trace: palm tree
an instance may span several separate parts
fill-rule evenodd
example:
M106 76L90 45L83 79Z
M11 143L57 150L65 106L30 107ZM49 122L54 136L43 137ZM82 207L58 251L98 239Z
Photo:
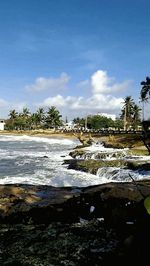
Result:
M150 78L148 77L146 77L146 81L142 81L141 83L142 87L141 91L140 95L141 93L141 100L143 101L147 101L150 96Z
M142 85L142 88L140 93L140 97L142 104L142 112L143 114L142 117L143 115L142 119L144 122L144 105L147 101L148 103L148 99L150 96L150 78L148 77L146 77L146 81L142 81L140 84Z
M17 113L15 109L11 110L10 109L9 116L12 121L13 120L16 118L17 118L18 114L18 111Z
M30 125L32 130L33 129L37 128L37 127L39 120L37 113L32 113L29 120L30 120Z
M77 117L73 119L73 122L77 124L79 124L81 120L81 118Z
M146 77L146 81L142 81L141 83L142 87L140 94L141 98L141 100L143 104L142 108L143 108L143 123L142 121L143 129L143 140L144 144L147 149L149 153L150 156L150 141L149 143L150 135L148 129L150 123L147 119L147 121L144 121L145 120L144 117L144 103L147 102L150 97L150 78L148 77Z
M25 106L20 114L19 112L19 117L20 117L19 121L20 121L22 125L21 126L22 129L25 129L30 128L30 121L31 123L30 118L30 112L28 108L26 107Z
M87 128L87 116L86 119L77 117L73 119L73 123L77 125L77 127L83 127Z
M25 118L28 118L30 114L30 112L28 108L26 107L24 107L22 112L21 115L22 116Z
M47 114L46 121L49 127L55 128L56 127L61 125L62 123L61 119L62 115L60 115L60 113L56 108L55 106L51 106L51 108L49 108Z
M133 111L134 102L131 96L127 96L124 100L124 105L122 111L122 116L124 120L124 130L128 130L127 129L130 125L132 121L132 117Z
M135 103L132 110L133 112L133 124L135 129L137 129L137 126L140 124L141 120L141 108L136 104Z
M38 124L40 125L44 120L45 112L44 114L44 109L42 108L40 108L36 111L37 123Z
M7 116L11 117L7 120L6 125L6 126L8 129L12 129L12 130L16 128L16 125L15 124L18 117L18 111L17 113L15 109L9 111L9 115Z

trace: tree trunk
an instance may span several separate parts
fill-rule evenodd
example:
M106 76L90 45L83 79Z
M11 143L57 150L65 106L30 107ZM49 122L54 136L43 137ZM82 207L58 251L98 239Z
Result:
M150 133L145 130L144 131L142 138L144 144L148 151L148 152L150 156Z

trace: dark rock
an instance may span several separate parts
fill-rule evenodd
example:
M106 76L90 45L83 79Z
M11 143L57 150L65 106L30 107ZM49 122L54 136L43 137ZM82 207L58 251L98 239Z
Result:
M150 162L139 161L133 162L135 161L130 161L127 163L127 167L130 169L135 170L143 170L150 171Z
M129 169L134 170L150 170L150 162L148 161L140 161L126 160L120 159L108 160L104 160L86 159L88 160L80 159L68 159L64 161L64 164L68 164L68 169L72 169L87 172L92 174L96 174L99 168L106 167L117 167Z
M150 234L149 226L150 222L150 215L148 215L143 203L144 198L150 194L150 181L146 180L135 183L112 183L82 188L73 187L59 188L44 186L18 185L10 185L0 186L0 261L1 265L43 266L56 265L71 265L75 266L102 265L126 265L142 263L149 258L149 248L147 241L149 242Z
M126 146L120 143L115 143L103 142L103 146L106 148L110 148L119 149L124 149L125 147Z
M27 223L32 220L35 223L43 223L47 224L53 221L59 221L68 222L79 221L80 217L87 219L90 219L93 215L97 217L101 217L102 213L108 213L114 218L114 214L118 209L119 216L124 215L129 218L128 215L128 202L131 201L130 203L134 210L138 211L138 204L142 199L142 195L146 196L150 194L150 182L146 181L138 182L138 187L133 183L112 183L95 186L84 188L69 187L60 188L45 186L17 185L10 185L0 186L0 223ZM90 211L90 206L94 206L95 209L91 215Z
M69 154L73 159L74 157L74 159L78 157L82 157L86 152L85 150L81 149L75 149L75 150L70 152Z

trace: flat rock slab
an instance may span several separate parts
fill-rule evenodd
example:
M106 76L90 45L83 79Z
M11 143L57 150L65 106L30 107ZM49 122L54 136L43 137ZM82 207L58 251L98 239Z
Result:
M106 217L111 216L113 221L114 216L113 211L117 212L120 216L119 220L122 218L121 213L127 218L129 213L133 207L136 214L142 210L138 207L142 203L142 209L144 211L143 199L150 194L150 180L147 180L135 183L111 183L87 187L64 187L60 188L49 186L38 186L17 184L15 185L0 185L0 223L27 223L32 220L35 223L44 223L48 224L52 221L71 222L78 222L82 218L89 219L95 217L102 217L102 215ZM127 206L130 205L130 208Z
M67 188L60 188L48 186L41 186L27 185L17 184L11 185L0 185L0 221L7 221L11 220L11 222L25 222L29 219L32 218L40 222L44 222L44 220L50 216L52 220L59 219L57 215L63 212L62 206L64 208L65 203L70 199L80 194L80 189L72 188L71 187Z
M9 201L13 203L14 200L23 201L27 204L36 205L40 206L41 205L46 205L50 202L52 204L60 204L64 202L76 195L82 190L78 188L78 189L70 187L66 188L64 187L60 188L49 186L41 186L27 185L17 184L13 185L9 184L10 185L0 185L0 202L4 200Z
M142 265L149 260L149 246L150 232L149 228L150 222L150 215L147 214L143 204L143 199L150 194L150 180L135 183L111 183L81 188L74 187L60 188L45 186L17 185L10 185L0 186L0 265L9 266L51 266L66 265L74 266L119 265Z

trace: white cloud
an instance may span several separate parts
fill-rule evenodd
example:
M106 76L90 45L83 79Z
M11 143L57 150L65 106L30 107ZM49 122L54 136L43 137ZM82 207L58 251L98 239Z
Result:
M62 107L66 106L66 103L64 98L62 97L64 96L58 95L54 97L49 97L44 100L43 103L39 104L42 106L47 107L53 106Z
M43 91L48 90L51 92L60 91L66 88L66 86L69 81L70 77L65 73L61 73L60 77L56 78L49 77L49 78L42 77L38 77L35 81L35 83L31 85L28 85L24 88L28 91L35 92L39 92Z
M102 113L98 113L98 115L104 116L108 118L112 118L110 119L114 120L116 119L116 115L112 114Z
M71 109L80 109L100 111L116 111L120 109L121 108L121 104L123 100L122 98L117 98L110 95L96 94L86 99L81 97L77 98L75 102L72 104Z
M56 97L51 97L47 98L41 103L38 105L45 107L49 107L53 105L59 108L65 107L70 110L86 110L90 111L101 112L105 111L110 112L114 111L115 112L119 110L121 108L123 100L122 98L117 98L113 96L109 95L97 94L85 99L84 97L72 97L70 96L64 97L60 95L54 96Z
M73 116L78 113L79 116L84 116L85 113L91 114L102 113L118 115L121 109L123 101L122 97L113 96L114 92L115 92L124 90L129 87L131 82L127 80L120 83L115 82L114 78L108 76L106 71L98 70L87 80L83 80L75 85L82 90L80 90L80 96L70 96L72 95L65 96L62 94L62 90L67 87L69 80L69 74L63 73L57 78L46 78L42 77L35 80L35 83L29 86L25 87L32 92L42 92L47 90L50 96L46 98L41 102L37 103L33 103L34 107L48 107L55 106L64 114L68 116L72 115ZM14 109L19 112L22 111L23 107L28 105L24 102L7 102L0 98L0 108L2 106L1 117L5 110L8 115L10 110ZM86 93L87 96L82 96ZM55 97L53 95L55 91ZM58 92L61 91L61 93Z
M133 82L134 81L128 80L126 80L121 83L116 83L113 85L112 86L112 92L118 92L126 90L128 88L130 88Z
M97 93L106 93L110 92L110 86L109 88L110 78L107 76L107 72L105 71L99 70L93 74L91 78L91 80L92 90L94 94Z
M91 85L93 94L102 93L104 94L118 92L116 91L121 91L126 89L130 86L131 82L130 80L125 81L121 83L115 83L115 79L111 77L108 76L106 71L101 70L97 70L91 77Z
M114 78L108 76L107 72L102 70L98 70L92 75L90 79L84 80L78 83L77 87L82 89L80 96L66 96L66 97L61 94L57 94L56 96L51 96L47 98L41 103L35 105L38 106L49 107L53 105L62 111L68 113L68 116L71 112L74 113L78 113L82 116L83 113L104 113L108 114L115 115L119 113L121 109L123 101L122 97L113 96L114 92L121 91L127 89L131 85L131 81L126 80L121 83L117 83ZM83 90L87 92L91 94L89 97L82 97ZM68 80L68 75L66 74L65 79L67 83ZM42 79L39 83L44 83Z
M57 95L53 97L49 97L45 99L42 103L38 104L35 105L37 106L41 106L46 107L55 106L59 108L60 107L65 107L69 106L69 107L71 110L73 106L76 102L78 98L76 97L69 96L65 97L64 97L61 95Z
M122 98L118 98L111 95L96 94L91 97L92 98L87 99L87 103L86 103L90 108L102 111L109 110L107 111L111 110L110 111L114 110L115 111L121 108L121 107L123 100Z

